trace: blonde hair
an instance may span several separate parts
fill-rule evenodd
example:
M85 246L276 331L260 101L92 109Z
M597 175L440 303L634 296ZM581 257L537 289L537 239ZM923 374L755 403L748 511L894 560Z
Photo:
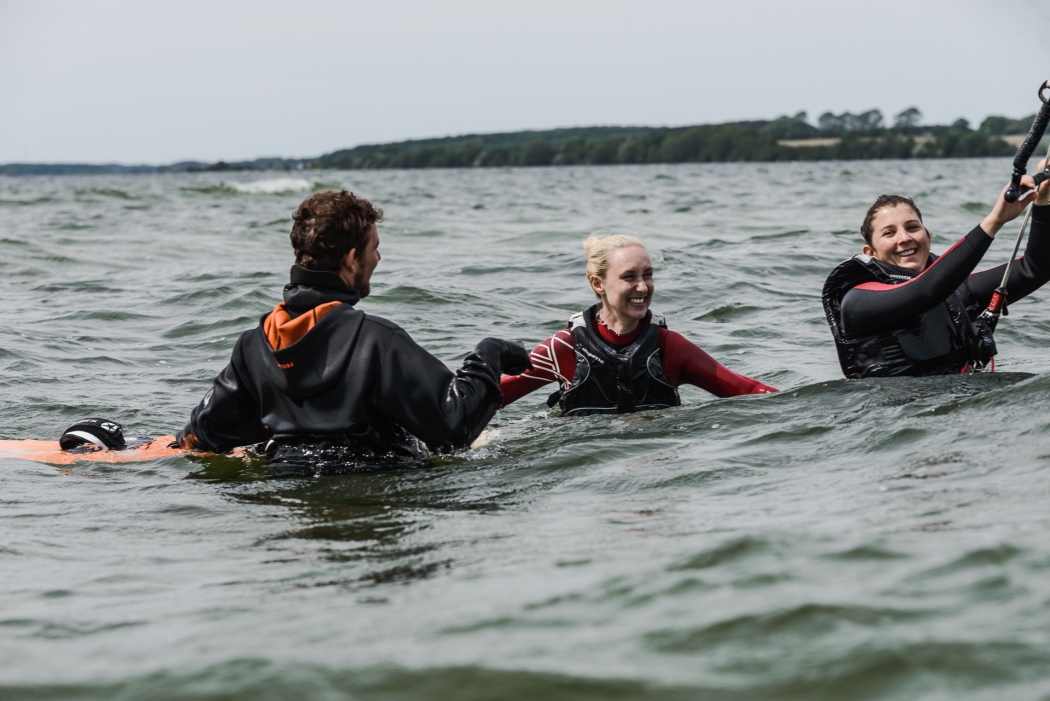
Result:
M588 259L586 270L588 281L592 275L603 280L609 268L609 255L616 250L632 246L638 246L645 250L644 246L640 240L634 237L622 234L605 234L601 232L597 232L587 238L582 244Z

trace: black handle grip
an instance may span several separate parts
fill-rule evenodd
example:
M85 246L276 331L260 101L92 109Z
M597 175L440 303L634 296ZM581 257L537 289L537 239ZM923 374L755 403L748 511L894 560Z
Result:
M1015 170L1019 169L1023 172L1026 167L1028 162L1043 136L1050 120L1050 104L1043 104L1034 121L1026 137L1019 148L1013 163Z
M1015 202L1021 197L1020 182L1021 178L1026 172L1027 164L1043 136L1050 121L1050 104L1042 93L1050 87L1050 81L1045 81L1040 87L1038 94L1043 103L1028 133L1017 151L1013 163L1013 172L1010 185L1004 196L1004 200L1011 203Z
M1048 167L1033 176L1034 185L1037 190L1041 184L1049 179L1050 179L1050 167ZM1015 197L1011 199L1007 196L1011 194L1009 190L1003 198L1010 202L1013 202L1029 194L1032 190L1027 190L1018 191Z

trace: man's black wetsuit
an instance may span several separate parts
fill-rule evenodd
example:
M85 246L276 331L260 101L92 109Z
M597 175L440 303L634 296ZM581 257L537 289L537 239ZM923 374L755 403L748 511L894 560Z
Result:
M293 266L282 304L261 318L259 326L243 333L235 344L229 365L216 377L212 388L193 411L187 426L175 439L183 447L220 451L273 439L279 445L341 443L375 454L420 455L416 438L434 452L469 446L498 409L502 396L499 387L502 364L528 358L520 343L489 338L481 341L455 374L414 342L404 330L389 321L354 309L360 295L335 273Z
M844 374L848 377L951 374L968 368L980 353L979 335L975 322L1001 281L1005 264L971 275L993 240L978 226L941 256L932 255L923 273L881 262L866 256L857 256L837 266L824 285L824 307L835 340ZM1033 206L1032 225L1024 256L1015 261L1007 287L1009 303L1018 301L1050 280L1050 206Z

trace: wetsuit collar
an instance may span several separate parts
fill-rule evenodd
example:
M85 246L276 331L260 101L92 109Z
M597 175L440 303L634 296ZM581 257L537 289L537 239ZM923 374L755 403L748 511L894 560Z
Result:
M294 264L290 272L290 283L284 287L284 300L289 311L294 317L320 305L335 301L346 303L352 306L360 301L360 296L356 289L346 284L336 272L327 270L310 270Z
M634 342L648 326L652 318L652 312L648 310L645 316L634 330L625 334L617 334L607 327L598 322L597 312L601 309L600 304L596 304L585 311L585 319L592 332L614 347L624 347Z
M931 253L923 271L917 271L913 269L894 265L863 254L856 256L857 259L869 266L873 265L879 267L887 276L900 280L914 278L918 276L927 269L938 259L937 255Z

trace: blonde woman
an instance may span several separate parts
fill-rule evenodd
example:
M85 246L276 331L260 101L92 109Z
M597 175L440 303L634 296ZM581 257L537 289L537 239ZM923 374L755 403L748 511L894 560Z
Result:
M678 387L684 384L696 385L720 397L777 392L775 388L729 370L683 336L668 329L662 317L648 310L654 293L653 267L645 248L638 239L624 235L590 236L583 244L588 258L587 279L599 303L571 317L568 327L539 344L530 355L534 368L521 375L501 377L502 407L551 382L558 382L560 389L549 398L548 405L560 404L563 416L625 413L679 406Z

